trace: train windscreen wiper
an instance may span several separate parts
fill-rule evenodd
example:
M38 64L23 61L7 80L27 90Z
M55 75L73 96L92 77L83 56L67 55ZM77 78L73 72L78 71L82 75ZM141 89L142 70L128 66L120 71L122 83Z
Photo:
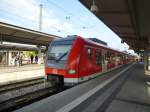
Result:
M67 55L68 51L63 54L57 59L56 58L56 62L60 61L63 57Z

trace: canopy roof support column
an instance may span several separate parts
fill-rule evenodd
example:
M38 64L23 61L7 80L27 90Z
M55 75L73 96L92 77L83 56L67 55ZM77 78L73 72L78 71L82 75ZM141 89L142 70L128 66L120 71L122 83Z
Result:
M145 63L144 68L146 70L150 70L150 50L149 52L148 50L144 52L144 65Z

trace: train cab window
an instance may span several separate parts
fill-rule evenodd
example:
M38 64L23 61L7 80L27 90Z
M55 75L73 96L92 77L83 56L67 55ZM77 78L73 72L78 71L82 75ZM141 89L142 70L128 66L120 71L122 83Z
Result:
M59 62L66 62L68 54L68 53L70 50L74 40L72 39L73 40L69 39L71 40L56 40L51 43L48 49L48 53L47 51L48 56L48 60L52 60L58 63Z
M100 51L96 51L95 54L95 56L96 64L99 65L101 64L101 56Z
M92 57L92 49L90 48L87 49L88 57L90 60Z

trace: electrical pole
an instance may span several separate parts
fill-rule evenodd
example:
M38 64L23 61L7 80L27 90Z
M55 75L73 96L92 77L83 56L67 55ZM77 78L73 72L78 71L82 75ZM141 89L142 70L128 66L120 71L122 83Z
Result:
M39 31L43 30L42 29L42 11L43 5L41 3L40 5L39 18Z
M41 33L42 29L42 11L43 5L41 3L40 5L39 9L40 7L39 12L39 30ZM39 45L37 45L38 51L38 64L41 64L42 63L42 59L41 46Z

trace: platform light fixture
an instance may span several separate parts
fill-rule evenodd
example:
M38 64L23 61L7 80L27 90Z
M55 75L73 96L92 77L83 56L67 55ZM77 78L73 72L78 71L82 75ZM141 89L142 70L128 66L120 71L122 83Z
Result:
M93 13L97 13L98 12L98 8L96 4L95 5L95 0L93 0L93 2L91 6L91 10Z
M121 40L121 43L124 43L124 40Z
M144 52L144 49L139 50L142 52Z

